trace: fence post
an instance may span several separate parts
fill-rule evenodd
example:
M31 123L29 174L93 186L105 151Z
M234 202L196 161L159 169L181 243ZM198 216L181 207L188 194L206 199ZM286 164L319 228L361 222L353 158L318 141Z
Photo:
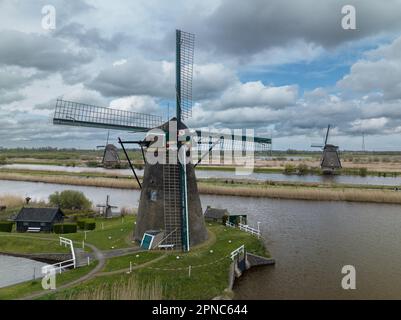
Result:
M189 277L191 277L191 264L188 269Z

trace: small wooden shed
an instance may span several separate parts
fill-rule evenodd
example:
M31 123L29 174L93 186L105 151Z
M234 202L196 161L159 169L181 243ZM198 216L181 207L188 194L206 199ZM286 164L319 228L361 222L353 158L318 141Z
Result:
M62 222L64 219L64 214L60 208L27 208L23 207L15 219L17 232L23 232L32 231L41 232L39 231L48 232L53 232L53 224Z
M214 221L222 221L223 217L225 216L229 216L229 213L227 209L223 209L213 208L209 206L208 206L204 213L205 220Z

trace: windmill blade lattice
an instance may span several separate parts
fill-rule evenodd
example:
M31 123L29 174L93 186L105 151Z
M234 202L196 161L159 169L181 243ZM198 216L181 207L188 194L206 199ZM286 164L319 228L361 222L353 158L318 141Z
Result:
M122 110L119 110L80 103L58 99L56 105L53 121L54 124L101 128L105 128L119 130L124 130L140 132L147 131L162 124L162 117L155 115L146 114Z
M176 85L177 95L177 118L183 120L192 116L192 88L193 68L195 35L190 33L179 30L177 30L176 44L177 48L176 64L177 66L176 75L177 81Z
M253 137L244 135L240 135L224 133L196 130L196 133L193 137L194 145L200 150L207 150L209 146L217 142L215 149L226 150L240 150L245 151L249 150L254 151L267 151L271 149L272 139L268 138L258 137Z

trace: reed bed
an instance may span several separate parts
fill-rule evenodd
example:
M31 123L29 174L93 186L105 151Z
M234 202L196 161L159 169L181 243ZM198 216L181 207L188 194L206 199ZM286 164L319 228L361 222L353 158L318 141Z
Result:
M94 288L86 289L77 293L73 293L67 297L67 300L163 300L163 288L157 282L141 283L134 277L130 277L127 281L121 280L110 284L106 283L99 285Z
M342 201L359 202L382 203L401 204L401 191L399 192L388 190L379 190L347 188L341 189L337 188L333 189L325 188L306 188L286 187L254 188L239 187L231 188L215 186L200 186L200 192L204 194L213 194L233 196L256 197L262 197L284 199L309 200L322 201Z
M346 188L333 188L327 187L321 188L314 186L307 187L285 186L273 186L253 185L245 187L235 185L231 186L222 186L199 182L198 187L200 193L204 194L234 196L249 197L260 197L284 199L327 201L344 201L361 202L380 203L401 204L401 191L370 189ZM75 185L127 189L140 189L135 180L131 179L98 178L93 177L55 176L40 176L16 174L0 172L0 180L9 180L50 183L70 185Z
M56 175L40 176L25 174L20 174L0 172L0 180L24 181L29 182L38 182L59 184L72 185L90 186L99 187L118 188L127 189L140 189L136 181L129 179L100 178L96 177L91 177L63 176Z
M18 207L23 206L25 202L23 198L21 197L16 196L12 195L9 195L5 194L7 195L0 196L0 206L13 207Z

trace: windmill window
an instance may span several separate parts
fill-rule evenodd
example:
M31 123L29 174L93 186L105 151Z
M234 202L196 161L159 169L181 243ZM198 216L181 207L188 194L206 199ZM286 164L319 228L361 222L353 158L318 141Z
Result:
M154 202L157 201L157 191L153 190L151 190L150 193L150 200Z

